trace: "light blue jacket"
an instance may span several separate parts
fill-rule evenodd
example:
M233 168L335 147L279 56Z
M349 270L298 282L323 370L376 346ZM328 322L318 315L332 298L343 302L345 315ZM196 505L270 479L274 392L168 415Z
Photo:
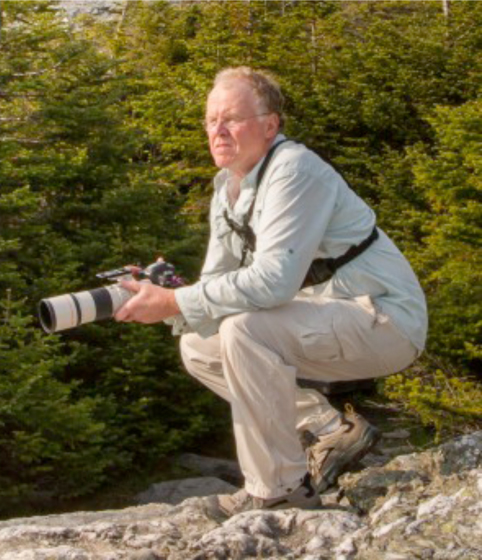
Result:
M345 253L351 245L356 245L369 236L376 221L374 212L349 187L344 180L332 167L303 145L289 141L278 147L260 184L251 221L257 239L255 252L248 257L245 267L239 268L242 246L239 236L230 229L222 215L226 209L230 217L241 224L255 195L257 173L263 160L242 180L239 198L232 210L227 199L228 170L222 170L215 176L210 218L211 234L207 253L200 280L193 285L177 289L175 295L184 319L191 329L206 337L216 333L222 317L242 312L275 307L291 301L295 296L318 294L335 298L352 298L368 295L376 307L389 316L420 352L424 347L427 328L427 314L425 298L418 281L408 262L389 238L379 229L380 237L364 253L339 269L328 282L299 291L312 260L318 257L336 257ZM275 142L285 138L279 134Z

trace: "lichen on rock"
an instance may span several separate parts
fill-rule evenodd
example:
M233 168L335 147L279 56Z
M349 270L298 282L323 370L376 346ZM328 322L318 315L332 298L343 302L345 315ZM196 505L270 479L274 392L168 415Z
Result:
M76 513L0 521L0 560L193 560L259 558L295 560L412 560L416 558L429 558L433 560L480 560L482 556L482 431L450 441L432 450L396 457L382 466L371 466L357 473L346 474L339 480L339 490L323 497L323 508L314 511L290 510L245 512L226 520L220 513L214 496L190 497L177 504L150 504L118 510ZM187 484L191 490L194 479Z

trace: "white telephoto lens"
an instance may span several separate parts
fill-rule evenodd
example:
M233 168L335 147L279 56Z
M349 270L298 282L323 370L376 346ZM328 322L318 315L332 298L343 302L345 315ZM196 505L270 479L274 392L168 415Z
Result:
M41 325L45 332L52 333L76 327L83 324L110 318L135 294L117 284L111 286L70 294L58 296L42 300L39 306L39 316Z

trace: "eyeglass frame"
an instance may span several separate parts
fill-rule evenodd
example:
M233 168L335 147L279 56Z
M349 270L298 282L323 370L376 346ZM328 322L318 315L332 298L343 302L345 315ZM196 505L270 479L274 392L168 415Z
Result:
M219 120L217 118L214 123L214 119L210 119L213 121L210 123L204 118L203 123L204 128L207 132L211 132L217 128L215 127L221 126L226 128L230 131L236 128L240 124L244 121L259 117L269 115L274 113L272 111L257 114L247 117L242 117L242 118L234 116Z

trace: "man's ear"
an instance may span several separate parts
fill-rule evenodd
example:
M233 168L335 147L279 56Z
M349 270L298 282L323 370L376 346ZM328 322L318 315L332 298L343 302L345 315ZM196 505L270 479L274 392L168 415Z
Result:
M277 135L280 129L280 119L279 115L275 113L270 113L272 114L267 115L266 122L266 137L271 140Z

